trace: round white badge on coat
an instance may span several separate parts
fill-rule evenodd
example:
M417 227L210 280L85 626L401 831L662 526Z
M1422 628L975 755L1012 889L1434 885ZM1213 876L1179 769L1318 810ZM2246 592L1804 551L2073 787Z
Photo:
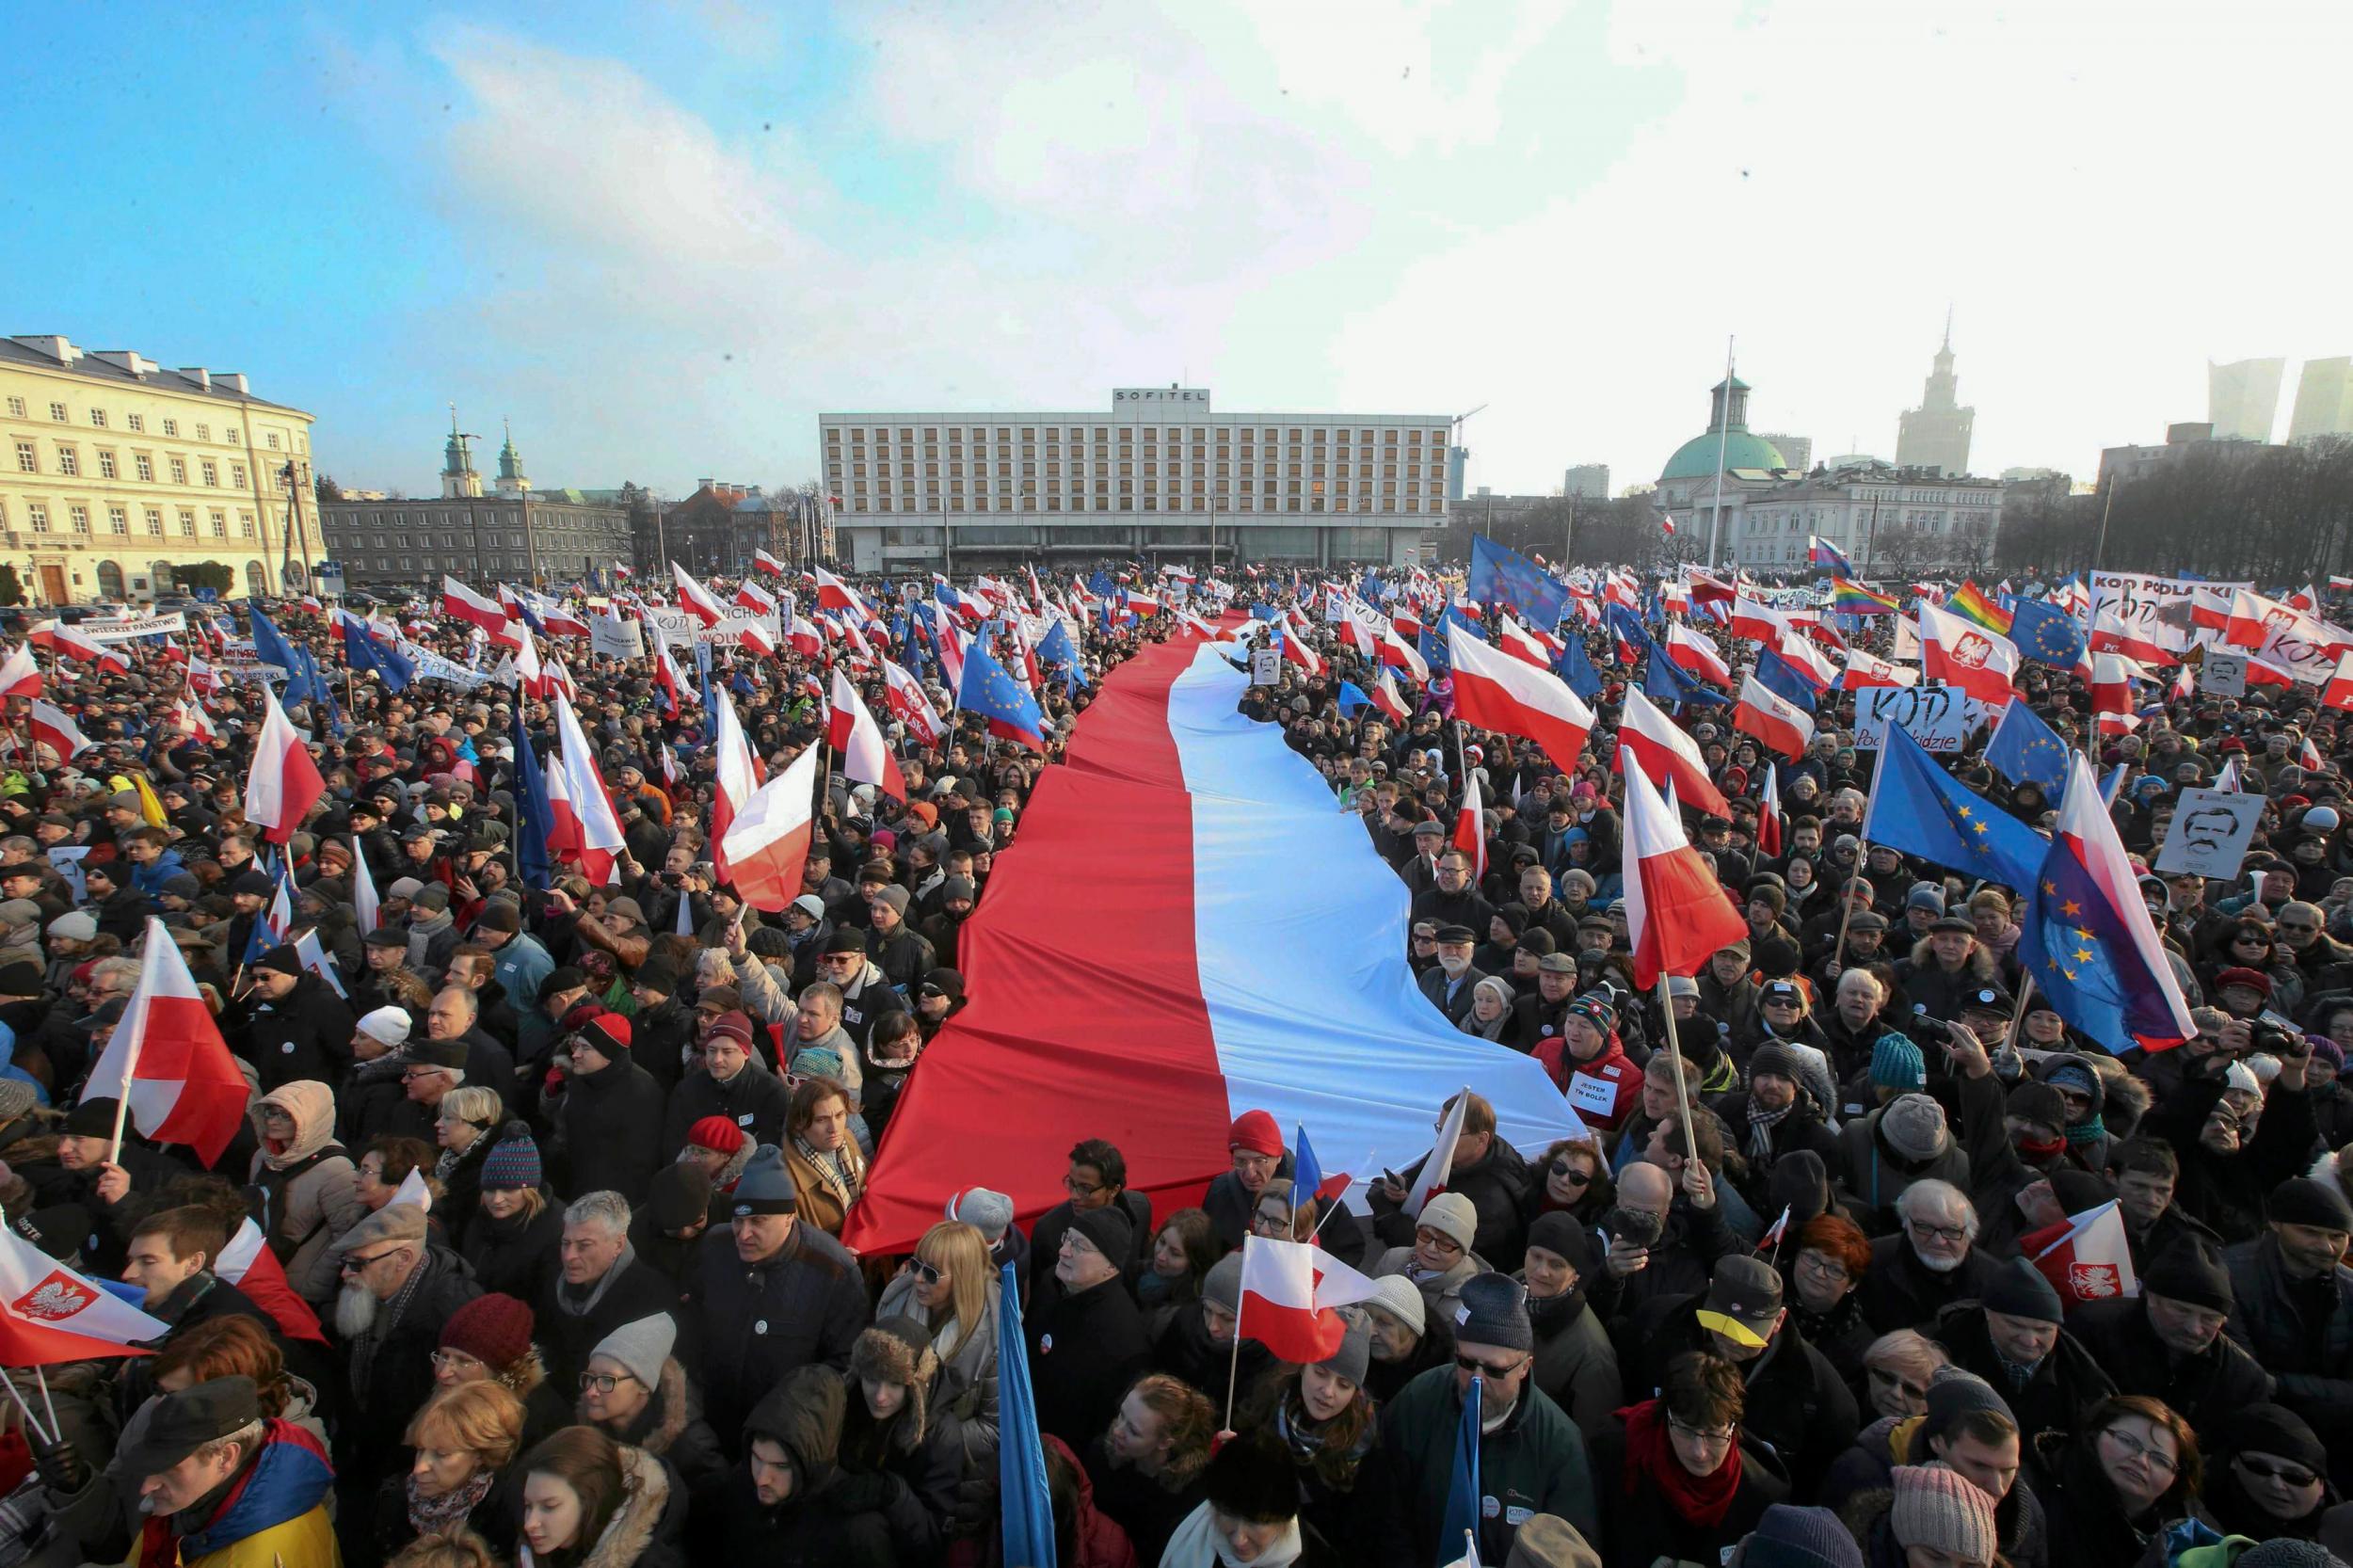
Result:
M768 1331L768 1323L764 1319L755 1321L754 1330L756 1334L764 1336Z

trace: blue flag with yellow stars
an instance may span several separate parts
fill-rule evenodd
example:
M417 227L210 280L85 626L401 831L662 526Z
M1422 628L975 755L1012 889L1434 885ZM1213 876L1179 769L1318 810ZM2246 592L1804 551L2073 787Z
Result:
M2009 634L2022 657L2072 671L2086 654L2086 637L2073 616L2048 601L2021 599L2015 606Z
M2020 891L2032 888L2050 844L2042 836L1977 795L1943 770L1918 742L1899 725L1889 724L1861 836L1866 843L1887 846L1975 877L1988 878Z
M957 697L957 707L984 717L990 734L1024 744L1042 754L1046 749L1044 718L1034 697L990 651L985 638L977 639L967 653Z
M1985 760L2014 784L2032 781L2041 787L2049 798L2056 801L2065 787L2070 752L2067 744L2021 699L2008 704L1985 752Z

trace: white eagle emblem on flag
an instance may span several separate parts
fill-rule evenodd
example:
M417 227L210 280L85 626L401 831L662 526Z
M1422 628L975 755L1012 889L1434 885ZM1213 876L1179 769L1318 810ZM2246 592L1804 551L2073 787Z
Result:
M1971 632L1960 639L1953 648L1950 656L1955 663L1970 668L1983 668L1993 652L1993 644L1982 633Z
M9 1310L22 1317L43 1322L56 1322L71 1318L88 1306L97 1297L92 1289L61 1272L53 1272L30 1291L11 1304Z
M2121 1282L2117 1265L2110 1263L2090 1263L2075 1262L2069 1266L2069 1284L2078 1299L2094 1300L2114 1297L2121 1294Z

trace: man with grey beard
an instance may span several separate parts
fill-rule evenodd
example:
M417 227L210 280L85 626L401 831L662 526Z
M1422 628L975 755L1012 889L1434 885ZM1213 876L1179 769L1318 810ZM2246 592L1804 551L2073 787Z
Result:
M338 1437L336 1466L346 1507L362 1507L383 1479L400 1465L401 1436L409 1419L435 1389L432 1356L443 1327L457 1309L484 1293L458 1256L427 1240L425 1211L413 1204L391 1204L356 1225L332 1245L340 1260L341 1289L334 1314L337 1332L345 1343L353 1414Z
M1907 1187L1895 1205L1901 1227L1897 1234L1873 1240L1871 1262L1856 1299L1864 1319L1876 1334L1928 1325L1941 1307L1956 1300L1978 1300L1998 1264L1974 1246L1980 1224L1969 1198L1951 1183L1925 1178Z

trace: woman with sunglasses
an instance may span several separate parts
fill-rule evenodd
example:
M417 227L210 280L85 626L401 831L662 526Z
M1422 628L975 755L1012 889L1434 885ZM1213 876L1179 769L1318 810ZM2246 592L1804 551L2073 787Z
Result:
M1523 1218L1531 1223L1544 1213L1565 1210L1582 1225L1593 1225L1615 1204L1616 1185L1599 1145L1589 1140L1563 1140L1553 1144L1531 1169L1538 1179L1531 1184L1523 1205Z
M2206 1519L2198 1496L2204 1478L2196 1437L2183 1419L2161 1401L2144 1396L2121 1395L2104 1398L2084 1414L2071 1432L2047 1431L2035 1439L2031 1450L2032 1488L2044 1506L2048 1529L2048 1562L2071 1568L2135 1568L2155 1537L2169 1526L2187 1518Z
M2323 1514L2340 1499L2328 1479L2328 1452L2319 1438L2300 1416L2274 1403L2257 1403L2236 1410L2220 1425L2219 1447L2225 1458L2209 1472L2201 1498L2221 1530L2264 1541L2281 1537L2317 1541Z
M997 1344L1002 1281L981 1230L963 1222L946 1221L934 1224L919 1241L914 1256L883 1288L874 1320L905 1320L924 1328L936 1369L926 1392L933 1412L955 1417L966 1495L977 1507L994 1493L999 1435Z

